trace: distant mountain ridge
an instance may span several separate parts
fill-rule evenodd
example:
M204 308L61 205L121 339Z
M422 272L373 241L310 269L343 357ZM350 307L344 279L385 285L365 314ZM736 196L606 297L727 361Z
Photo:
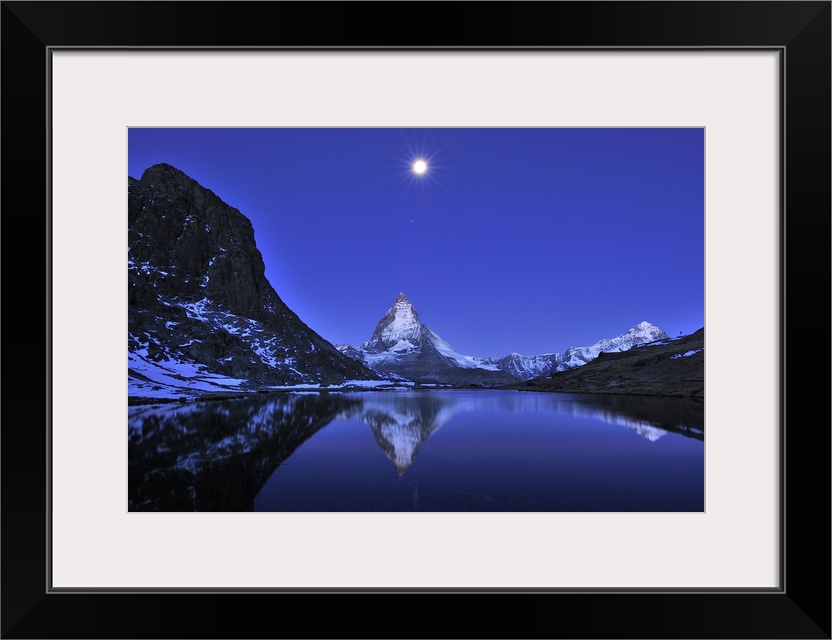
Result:
M603 339L588 347L571 347L561 356L555 370L561 371L581 366L597 358L600 353L608 353L625 351L637 346L658 340L668 339L669 337L664 331L644 320L623 334L611 339Z
M669 338L666 333L648 322L642 322L615 338L605 339L587 347L571 347L564 354L554 353L526 356L516 353L499 358L488 358L462 355L440 336L420 322L418 313L406 296L400 292L391 308L382 316L369 340L357 346L342 344L336 346L341 352L386 375L395 375L422 384L478 385L495 386L532 379L552 371L560 371L584 365L603 352L618 352L656 340Z
M352 380L379 380L379 375L341 353L299 319L280 298L266 278L262 256L255 244L252 223L239 211L171 165L161 163L148 168L139 180L128 177L128 376L130 395L153 395L170 388L185 393L264 385L334 384Z
M518 389L536 391L548 391L570 393L590 393L688 397L700 400L704 398L704 364L705 358L704 327L692 334L673 338L662 339L619 352L604 352L584 366L553 372L512 386Z

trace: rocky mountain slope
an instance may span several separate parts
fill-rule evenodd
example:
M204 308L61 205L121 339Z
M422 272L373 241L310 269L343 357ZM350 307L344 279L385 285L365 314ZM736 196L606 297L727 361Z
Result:
M379 372L396 375L421 384L479 385L494 386L511 382L513 378L506 373L498 370L496 365L485 363L480 359L461 355L454 350L452 346L421 322L415 308L403 293L399 293L394 304L380 320L370 339L357 347L346 345L338 345L339 350Z
M304 323L284 304L265 277L265 265L255 243L253 226L244 215L179 170L165 163L148 168L139 180L128 178L128 378L130 396L170 395L171 390L184 394L268 385L337 384L352 380L379 380L379 376L351 358L346 357Z
M579 393L603 393L672 396L704 398L704 327L695 333L677 338L660 340L624 351L612 353L602 352L592 361L580 367L555 372L512 386L517 389Z

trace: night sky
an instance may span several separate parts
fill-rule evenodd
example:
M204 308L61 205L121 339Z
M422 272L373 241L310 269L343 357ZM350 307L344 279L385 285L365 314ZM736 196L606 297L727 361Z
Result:
M309 326L332 343L358 344L370 338L377 323L401 291L411 300L421 320L463 354L477 356L558 352L616 336L645 319L674 336L704 327L704 130L699 128L647 129L464 128L364 129L358 128L182 129L129 129L128 174L138 179L150 165L163 162L178 168L251 219L268 278L280 297ZM428 163L421 176L411 168L418 158Z

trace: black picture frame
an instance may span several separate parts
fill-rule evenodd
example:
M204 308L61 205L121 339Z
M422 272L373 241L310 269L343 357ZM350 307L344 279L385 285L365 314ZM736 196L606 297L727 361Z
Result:
M828 346L830 311L830 2L370 2L2 2L2 205L2 279L4 356L2 454L2 562L2 638L342 637L823 638L830 638L830 431ZM769 49L780 51L782 89L781 166L781 365L781 583L774 590L574 591L443 591L423 590L166 593L154 591L53 593L48 576L50 379L49 246L49 52L64 47L95 49L146 47L457 48L476 49L538 47L632 49ZM392 619L402 623L392 629L383 621Z

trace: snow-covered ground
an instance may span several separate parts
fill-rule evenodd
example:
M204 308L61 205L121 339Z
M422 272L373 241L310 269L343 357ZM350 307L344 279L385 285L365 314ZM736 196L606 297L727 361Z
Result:
M128 396L150 398L195 397L206 393L227 392L250 392L264 389L298 391L308 390L312 391L350 389L365 389L410 388L415 384L409 381L371 380L350 380L334 385L306 384L275 386L262 386L252 387L247 380L227 377L212 373L203 365L184 361L170 360L163 362L155 362L147 359L147 350L143 349L135 352L128 352Z
M128 352L128 396L133 397L166 398L173 396L194 396L209 392L249 390L246 380L227 377L209 372L206 367L192 362L169 360L163 363L147 360L147 350L143 349L135 352Z

